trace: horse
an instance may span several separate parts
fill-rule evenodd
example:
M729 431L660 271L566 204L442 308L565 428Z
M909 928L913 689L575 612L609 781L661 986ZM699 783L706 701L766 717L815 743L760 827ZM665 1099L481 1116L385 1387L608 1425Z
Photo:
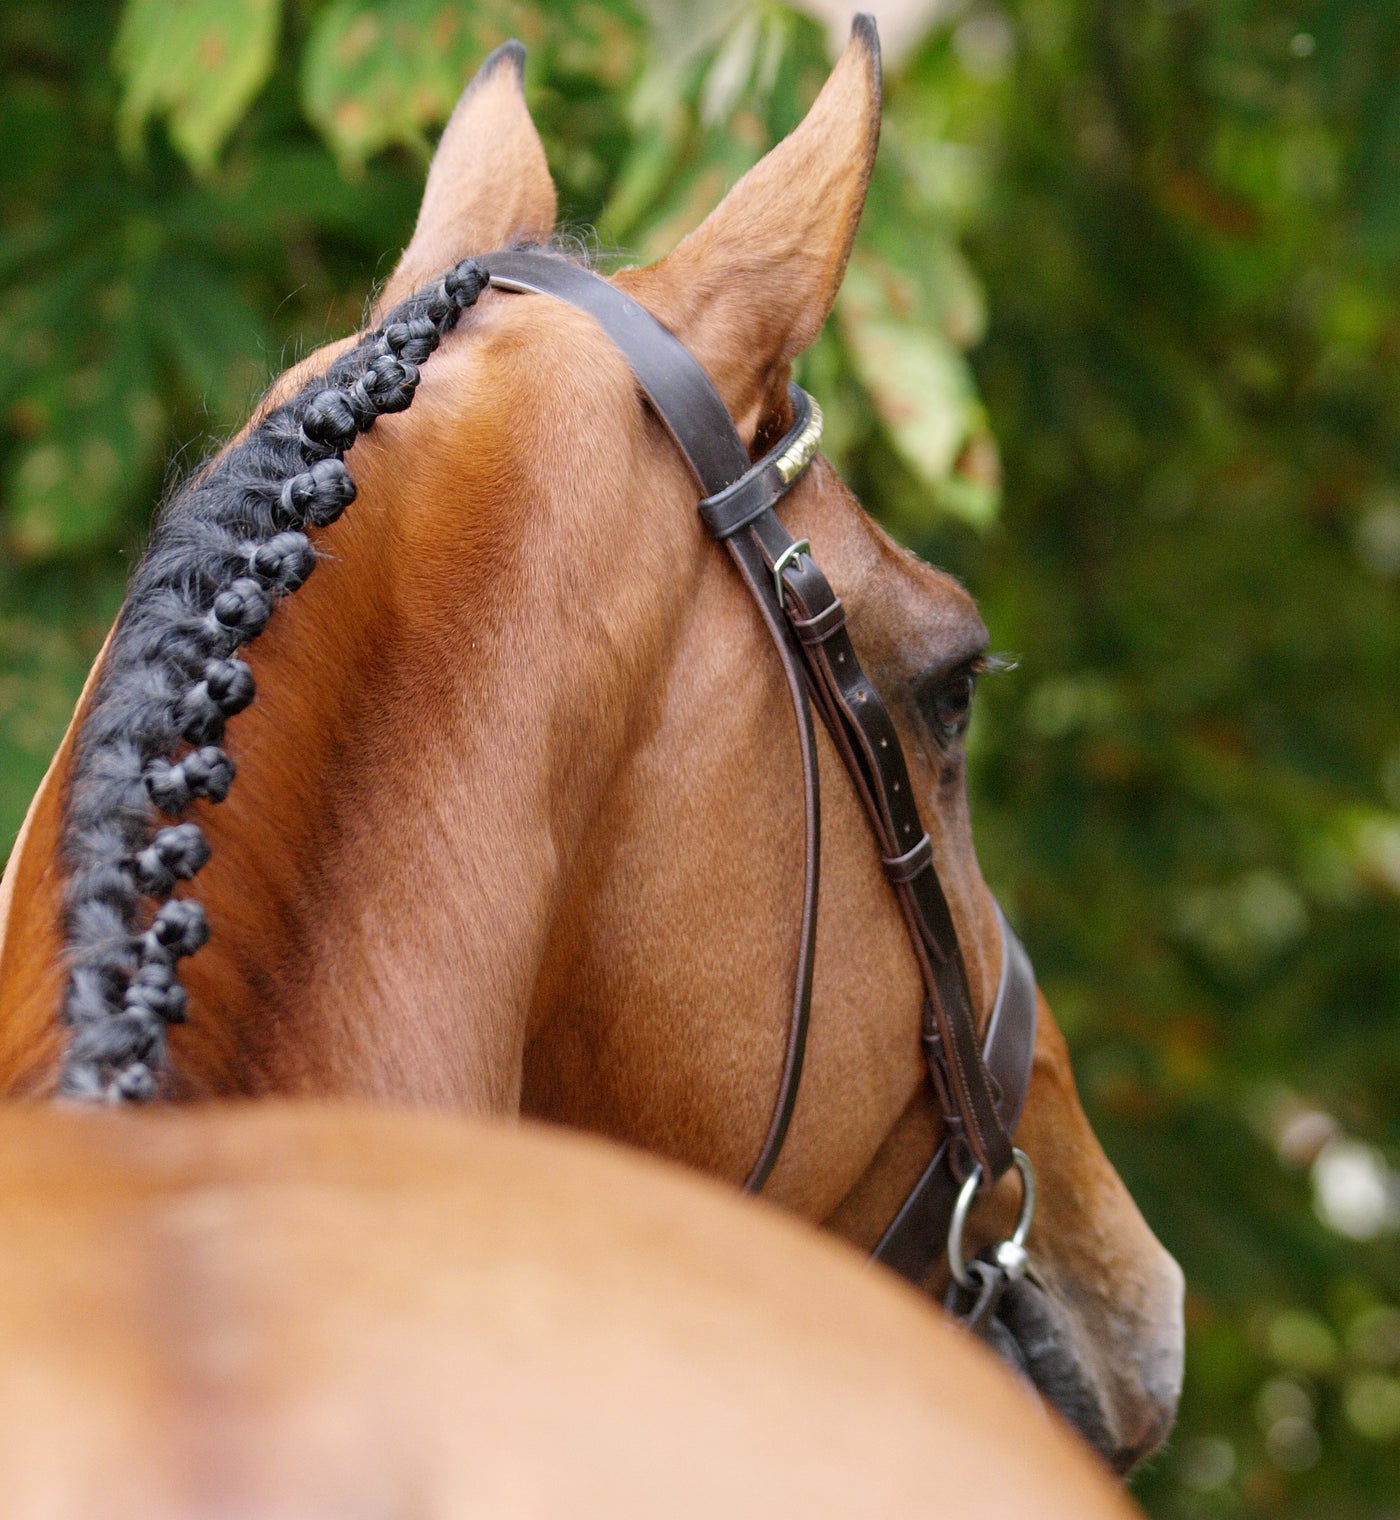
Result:
M530 1115L602 1133L741 1184L774 1131L773 1090L796 1102L764 1194L869 1251L936 1158L963 1155L957 1105L932 1084L926 956L889 884L856 787L828 779L818 832L804 803L803 754L782 718L793 692L757 602L697 519L695 477L617 345L585 310L488 282L472 252L548 245L556 195L524 98L519 48L493 54L464 93L435 151L414 233L359 334L311 354L278 379L246 428L171 499L12 853L0 890L0 1093L121 1097L271 1095L376 1099L479 1115ZM1098 1145L1078 1102L1065 1044L1039 992L1016 1145L1035 1161L1040 1205L1029 1233L1018 1185L963 1166L969 1252L1015 1231L1026 1246L1004 1305L1030 1376L1119 1471L1158 1446L1172 1423L1182 1372L1182 1280ZM598 282L698 366L747 459L767 460L794 426L790 367L828 316L848 259L879 137L880 73L874 25L863 18L808 115L668 257ZM966 800L963 736L989 636L965 589L893 543L817 454L786 489L781 522L827 566L863 669L927 831L920 869L935 860L969 1021L988 1031L1011 940L976 863ZM793 1085L792 961L811 970L800 1091ZM941 1221L908 1275L937 1295L948 1285ZM809 745L829 779L843 758L822 726ZM189 821L156 834L158 808ZM346 470L334 439L358 438ZM177 891L152 920L146 897ZM301 474L275 475L298 447Z
M1100 1465L991 1356L890 1274L870 1270L851 1249L771 1208L648 1157L562 1130L278 1101L117 1114L10 1105L0 1115L7 1165L0 1183L1 1457L8 1515L96 1520L304 1520L557 1516L956 1516L973 1507L991 1520L1127 1520L1136 1512Z

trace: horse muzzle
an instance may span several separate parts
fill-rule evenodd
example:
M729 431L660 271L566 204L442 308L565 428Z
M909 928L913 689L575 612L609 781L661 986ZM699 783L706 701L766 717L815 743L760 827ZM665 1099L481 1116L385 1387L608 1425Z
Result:
M1012 1367L1021 1372L1117 1473L1124 1475L1163 1444L1175 1420L1183 1374L1182 1279L1175 1262L1164 1254L1164 1312L1158 1325L1120 1325L1121 1334L1104 1343L1101 1332L1090 1337L1074 1304L1029 1275L1007 1285L994 1313L982 1328L984 1338Z

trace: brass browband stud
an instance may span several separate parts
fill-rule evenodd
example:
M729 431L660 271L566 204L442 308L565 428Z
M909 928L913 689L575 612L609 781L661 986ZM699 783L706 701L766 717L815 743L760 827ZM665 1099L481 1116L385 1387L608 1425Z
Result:
M819 446L823 429L823 415L820 405L813 399L811 403L811 416L806 426L789 447L774 462L775 468L784 485L791 484L810 463Z

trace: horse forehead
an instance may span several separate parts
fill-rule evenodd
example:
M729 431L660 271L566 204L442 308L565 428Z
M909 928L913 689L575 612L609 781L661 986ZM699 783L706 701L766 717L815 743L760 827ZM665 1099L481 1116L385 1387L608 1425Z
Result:
M928 563L892 540L846 492L848 501L852 516L850 541L853 549L849 588L838 588L870 642L872 655L917 670L960 663L985 650L989 636L974 598L954 576Z

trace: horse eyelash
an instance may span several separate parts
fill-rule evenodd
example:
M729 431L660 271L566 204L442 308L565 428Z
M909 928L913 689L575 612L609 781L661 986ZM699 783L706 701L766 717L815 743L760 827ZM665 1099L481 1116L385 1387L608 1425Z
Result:
M940 689L949 682L964 676L970 676L975 679L987 675L993 676L1016 670L1020 665L1017 657L1000 653L986 652L963 662L955 667L934 667L915 676L911 684L917 689Z

